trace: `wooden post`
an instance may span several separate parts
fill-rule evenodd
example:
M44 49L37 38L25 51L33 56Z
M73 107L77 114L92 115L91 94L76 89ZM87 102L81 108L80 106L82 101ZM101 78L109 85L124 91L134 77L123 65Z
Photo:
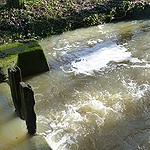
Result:
M1 67L0 68L0 83L6 81L6 78L3 71Z
M30 85L23 83L25 82L20 82L20 89L21 99L22 107L24 115L24 119L25 118L28 131L29 134L33 134L36 133L36 115L34 111L35 100L34 99L34 94L33 90L32 90Z
M23 119L22 110L21 99L19 89L19 83L20 83L22 79L21 74L19 67L15 66L17 67L9 68L8 71L9 81L11 92L12 98L15 108L15 110L18 116L22 119Z
M15 108L15 110L18 116L22 119L26 121L26 123L28 131L29 134L33 134L36 133L36 115L34 111L35 100L34 99L34 93L30 85L28 85L23 82L22 83L22 78L20 69L17 65L16 67L10 68L8 69L9 81L11 92L12 97Z

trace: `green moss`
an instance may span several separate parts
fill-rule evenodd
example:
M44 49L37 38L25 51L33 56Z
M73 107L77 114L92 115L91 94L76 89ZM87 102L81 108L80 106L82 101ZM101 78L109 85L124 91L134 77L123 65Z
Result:
M12 55L12 56L4 58L5 59L0 59L0 67L3 68L10 67L8 66L13 66L17 59L17 55Z
M42 50L41 46L37 43L39 42L25 42L23 43L17 42L9 44L4 44L0 46L0 58L4 58L8 57L12 55L16 55L20 53L25 52L36 50L39 49L37 50L41 49Z
M20 53L28 52L38 50L42 50L41 46L37 43L39 42L33 41L24 42L26 41L22 42L17 42L8 44L4 44L0 46L0 69L1 67L5 75L6 73L7 75L7 70L8 68L13 66L16 65L18 56L19 52Z

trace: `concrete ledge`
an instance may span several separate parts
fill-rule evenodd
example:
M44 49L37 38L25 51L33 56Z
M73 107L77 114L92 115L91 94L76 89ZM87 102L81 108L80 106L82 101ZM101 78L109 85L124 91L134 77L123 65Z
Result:
M31 51L18 54L18 58L17 65L21 70L22 77L25 77L36 74L48 71L49 69L49 67L47 63L46 58L44 54L43 50L38 49L40 50Z
M30 138L31 146L33 150L52 150L46 141L47 140L43 137L39 135L34 135L36 136L33 136Z
M44 72L49 70L49 65L48 67L47 61L41 46L39 45L38 41L28 41L24 42L16 42L9 44L5 44L0 46L0 69L1 67L0 74L0 82L2 79L3 75L6 75L6 77L8 76L7 71L8 68L13 67L17 64L18 64L22 72L22 76L24 77Z

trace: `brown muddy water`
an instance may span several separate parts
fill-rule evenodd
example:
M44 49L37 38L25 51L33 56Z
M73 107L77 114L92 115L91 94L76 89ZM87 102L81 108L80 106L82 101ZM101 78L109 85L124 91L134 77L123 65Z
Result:
M32 87L34 91L36 100L35 109L37 116L37 133L45 137L47 141L53 150L150 150L150 21L133 21L131 22L123 22L112 24L106 24L84 29L80 29L42 40L40 44L43 48L50 64L50 71L27 79L26 80ZM21 120L14 115L14 108L11 99L10 90L6 84L0 84L0 111L1 115L0 120L0 150L25 150L30 149L29 137L27 136L25 122Z

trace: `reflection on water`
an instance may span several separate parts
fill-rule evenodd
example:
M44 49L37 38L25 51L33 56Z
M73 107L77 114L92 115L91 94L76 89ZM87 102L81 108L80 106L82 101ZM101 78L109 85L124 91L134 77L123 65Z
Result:
M150 21L136 21L134 22L124 22L113 24L107 24L89 28L87 29L81 29L69 32L40 41L40 43L46 54L51 68L49 72L33 77L27 80L32 86L35 93L35 99L36 101L35 110L37 114L38 133L46 137L48 144L55 150L128 150L150 150L150 85L150 65L149 61L150 57ZM2 93L3 100L5 99L8 108L12 110L12 105L4 98L9 95ZM5 110L6 118L8 118L11 114ZM1 87L0 91L9 91ZM3 121L0 121L1 125L1 130L3 126ZM5 106L4 102L0 102ZM0 120L4 120L3 116ZM9 121L5 121L7 125ZM13 141L10 137L10 142ZM18 126L22 124L21 121Z

